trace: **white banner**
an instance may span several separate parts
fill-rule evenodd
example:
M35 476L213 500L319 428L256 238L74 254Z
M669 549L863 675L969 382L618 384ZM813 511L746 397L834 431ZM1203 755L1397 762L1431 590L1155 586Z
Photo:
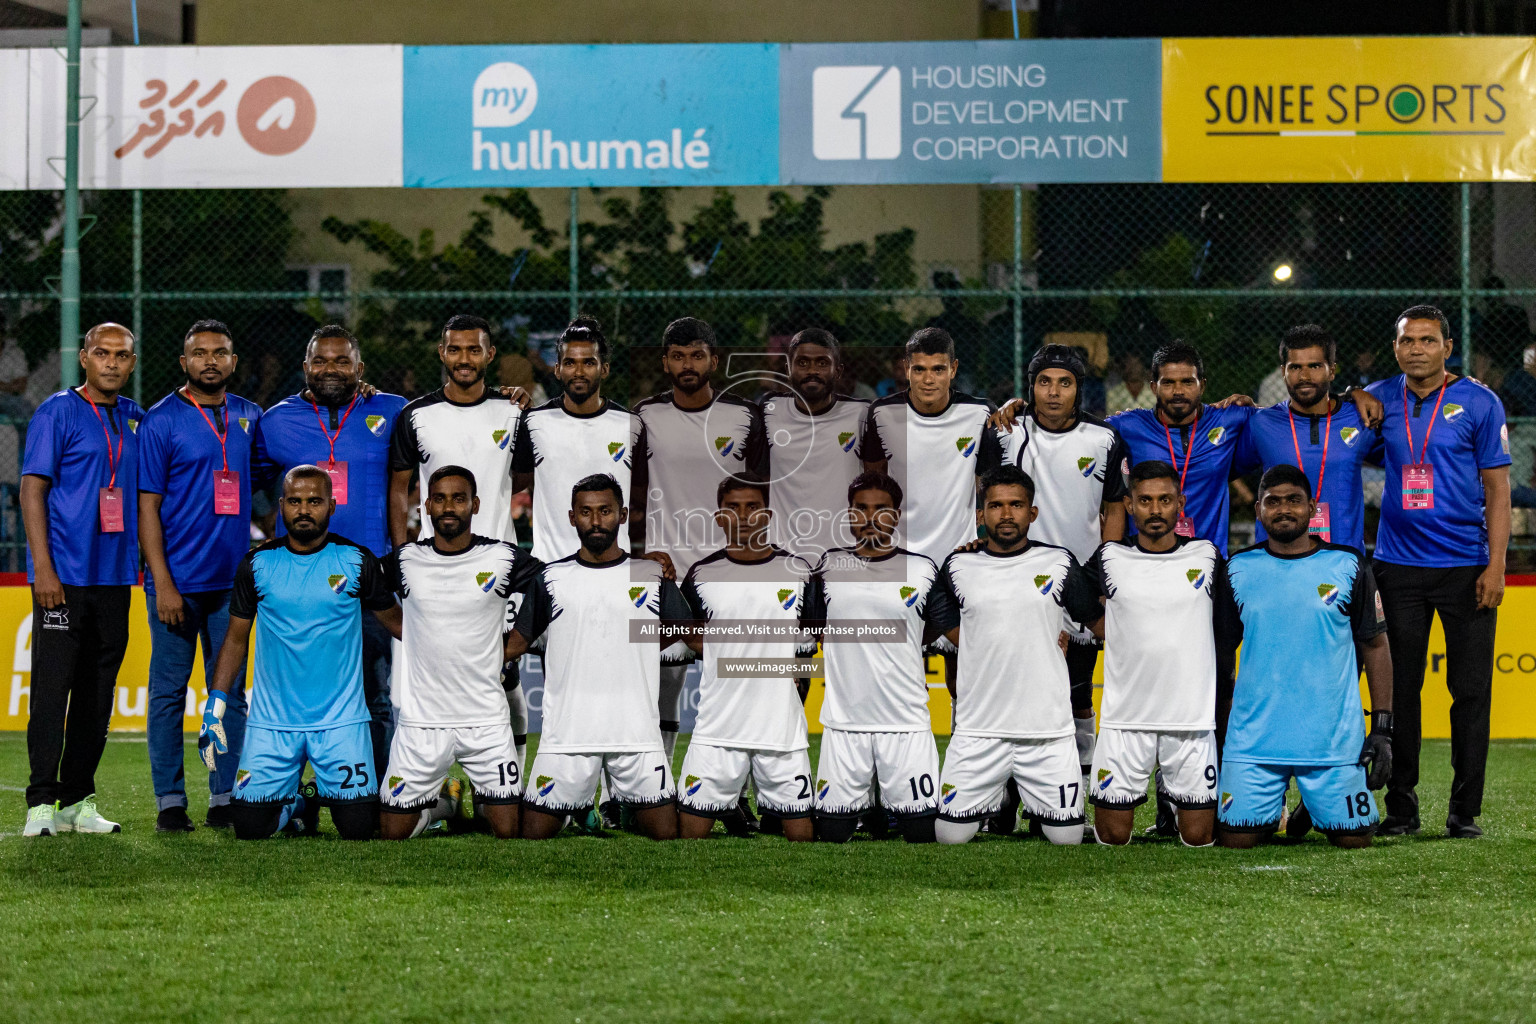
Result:
M0 190L19 190L27 188L27 111L29 51L0 49Z
M402 48L398 46L101 47L81 51L81 188L396 187L402 182ZM3 185L15 140L0 143L0 187L58 188L62 186L66 68L58 50L30 49L25 185ZM9 80L0 69L0 125L17 125L7 97Z

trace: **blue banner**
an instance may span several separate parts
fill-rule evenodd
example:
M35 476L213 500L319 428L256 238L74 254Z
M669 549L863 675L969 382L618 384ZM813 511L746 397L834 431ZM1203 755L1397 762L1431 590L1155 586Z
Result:
M416 187L691 186L772 184L778 178L778 46L773 44L723 44L719 45L533 46L452 46L404 48L403 184Z
M780 47L779 179L783 184L897 183L1148 182L1161 178L1161 42L1156 39L1098 40L1026 40L843 44L787 44Z

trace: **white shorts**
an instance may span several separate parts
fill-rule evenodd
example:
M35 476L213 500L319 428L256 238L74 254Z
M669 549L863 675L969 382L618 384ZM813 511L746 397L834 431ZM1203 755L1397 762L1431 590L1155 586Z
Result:
M1122 809L1133 808L1146 800L1149 780L1156 765L1161 767L1161 790L1177 807L1189 810L1215 808L1217 800L1217 749L1214 731L1168 732L1103 728L1099 732L1090 778L1090 801L1097 807Z
M1010 778L1015 781L1025 813L1049 825L1083 824L1083 784L1074 736L1040 740L953 736L947 748L941 785L940 819L953 822L978 821L992 816L1002 809L1006 796L1006 785Z
M877 782L883 807L895 814L909 816L933 814L938 808L937 780L940 761L931 731L889 732L856 732L825 728L822 740L815 787L815 811L834 816L854 816L872 807Z
M680 809L702 817L717 817L736 809L749 772L756 786L758 810L773 812L786 819L808 817L812 812L811 769L807 750L785 751L763 751L724 747L695 742L687 748L681 772L682 784L679 795Z
M584 811L592 807L599 778L605 781L604 799L616 799L631 806L644 807L657 806L673 802L676 794L668 758L662 749L642 752L589 754L538 752L529 771L533 784L526 792L524 802L533 809L554 815L566 815Z
M442 783L456 760L463 768L482 804L517 804L522 793L522 778L510 723L505 721L496 724L465 727L434 728L399 725L394 732L385 779L380 795L383 808L388 812L407 813L434 805Z

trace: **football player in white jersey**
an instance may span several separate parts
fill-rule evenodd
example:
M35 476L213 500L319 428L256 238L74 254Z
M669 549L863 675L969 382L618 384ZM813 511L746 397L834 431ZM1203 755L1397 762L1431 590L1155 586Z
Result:
M1135 807L1147 799L1148 782L1157 766L1160 795L1177 808L1177 828L1185 845L1204 846L1212 844L1217 801L1216 701L1218 676L1231 674L1231 652L1217 648L1213 596L1223 584L1225 561L1211 541L1178 536L1174 529L1184 509L1178 474L1168 462L1148 459L1132 467L1125 505L1139 532L1131 539L1103 544L1087 566L1104 600L1104 617L1092 627L1104 640L1106 650L1099 739L1090 776L1089 800L1094 806L1094 833L1101 844L1122 846L1130 841Z
M502 664L512 656L503 634L509 598L529 585L540 564L515 545L471 533L471 520L480 507L475 476L466 467L439 466L428 479L425 508L433 535L397 548L384 562L385 577L401 604L379 618L403 644L403 657L396 659L392 693L398 720L381 796L381 833L387 840L416 836L433 822L457 814L458 799L439 790L455 760L463 767L477 796L477 810L500 839L517 835L522 775L502 686Z
M521 656L533 638L546 635L543 731L522 807L522 837L544 840L558 834L568 817L589 810L600 775L606 777L606 796L631 806L638 831L656 840L677 838L676 794L655 711L659 687L660 648L687 637L692 614L678 589L656 561L631 558L617 540L628 514L622 490L611 475L587 476L572 487L569 521L580 537L579 551L543 566L529 588L508 643L508 656ZM662 627L680 627L675 637Z
M846 842L853 836L859 816L874 805L877 788L883 807L894 814L907 842L934 842L934 821L938 811L938 755L931 727L923 649L939 632L925 629L923 615L938 570L930 558L895 545L903 493L899 483L884 473L864 473L849 485L850 519L855 546L829 549L807 583L801 625L824 644L826 691L820 717L824 728L814 792L817 838L823 841Z
M726 537L726 547L693 564L681 588L698 622L725 627L744 625L747 620L767 620L785 631L784 639L731 638L718 642L706 635L689 643L701 653L703 666L697 722L683 762L679 795L681 835L686 839L707 836L715 820L735 813L749 776L755 784L759 811L775 814L788 841L813 840L811 769L807 751L806 718L792 675L740 676L721 671L726 659L794 659L797 647L798 619L806 576L794 554L769 544L769 484L761 475L749 474L721 481L717 493L717 519Z
M1024 808L1054 845L1077 845L1083 841L1083 788L1074 739L1068 672L1059 637L1076 622L1099 616L1098 594L1068 549L1030 541L1029 530L1037 515L1034 480L1014 465L993 468L982 479L982 507L976 516L987 537L979 549L956 551L946 559L926 612L931 627L943 630L958 647L954 731L945 759L936 832L941 844L966 843L1004 805L1008 781L1013 780Z

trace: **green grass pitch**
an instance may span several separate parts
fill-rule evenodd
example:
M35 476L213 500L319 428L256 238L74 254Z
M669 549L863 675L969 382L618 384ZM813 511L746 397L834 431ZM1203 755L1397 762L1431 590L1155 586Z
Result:
M123 835L19 839L27 759L21 735L0 737L0 782L8 796L0 841L0 1021L564 1021L976 1021L1531 1020L1536 1002L1536 742L1494 743L1482 841L1439 839L1448 782L1448 745L1426 743L1425 837L1388 840L1365 852L1334 851L1322 839L1242 853L1141 841L1129 849L1053 848L1038 840L984 838L963 849L858 840L844 847L791 847L775 837L657 845L631 836L567 837L540 844L438 835L399 844L344 844L331 835L242 845L225 833L156 836L145 745L130 739L110 743L98 780L103 813L124 823ZM202 819L201 779L188 746L194 819Z

